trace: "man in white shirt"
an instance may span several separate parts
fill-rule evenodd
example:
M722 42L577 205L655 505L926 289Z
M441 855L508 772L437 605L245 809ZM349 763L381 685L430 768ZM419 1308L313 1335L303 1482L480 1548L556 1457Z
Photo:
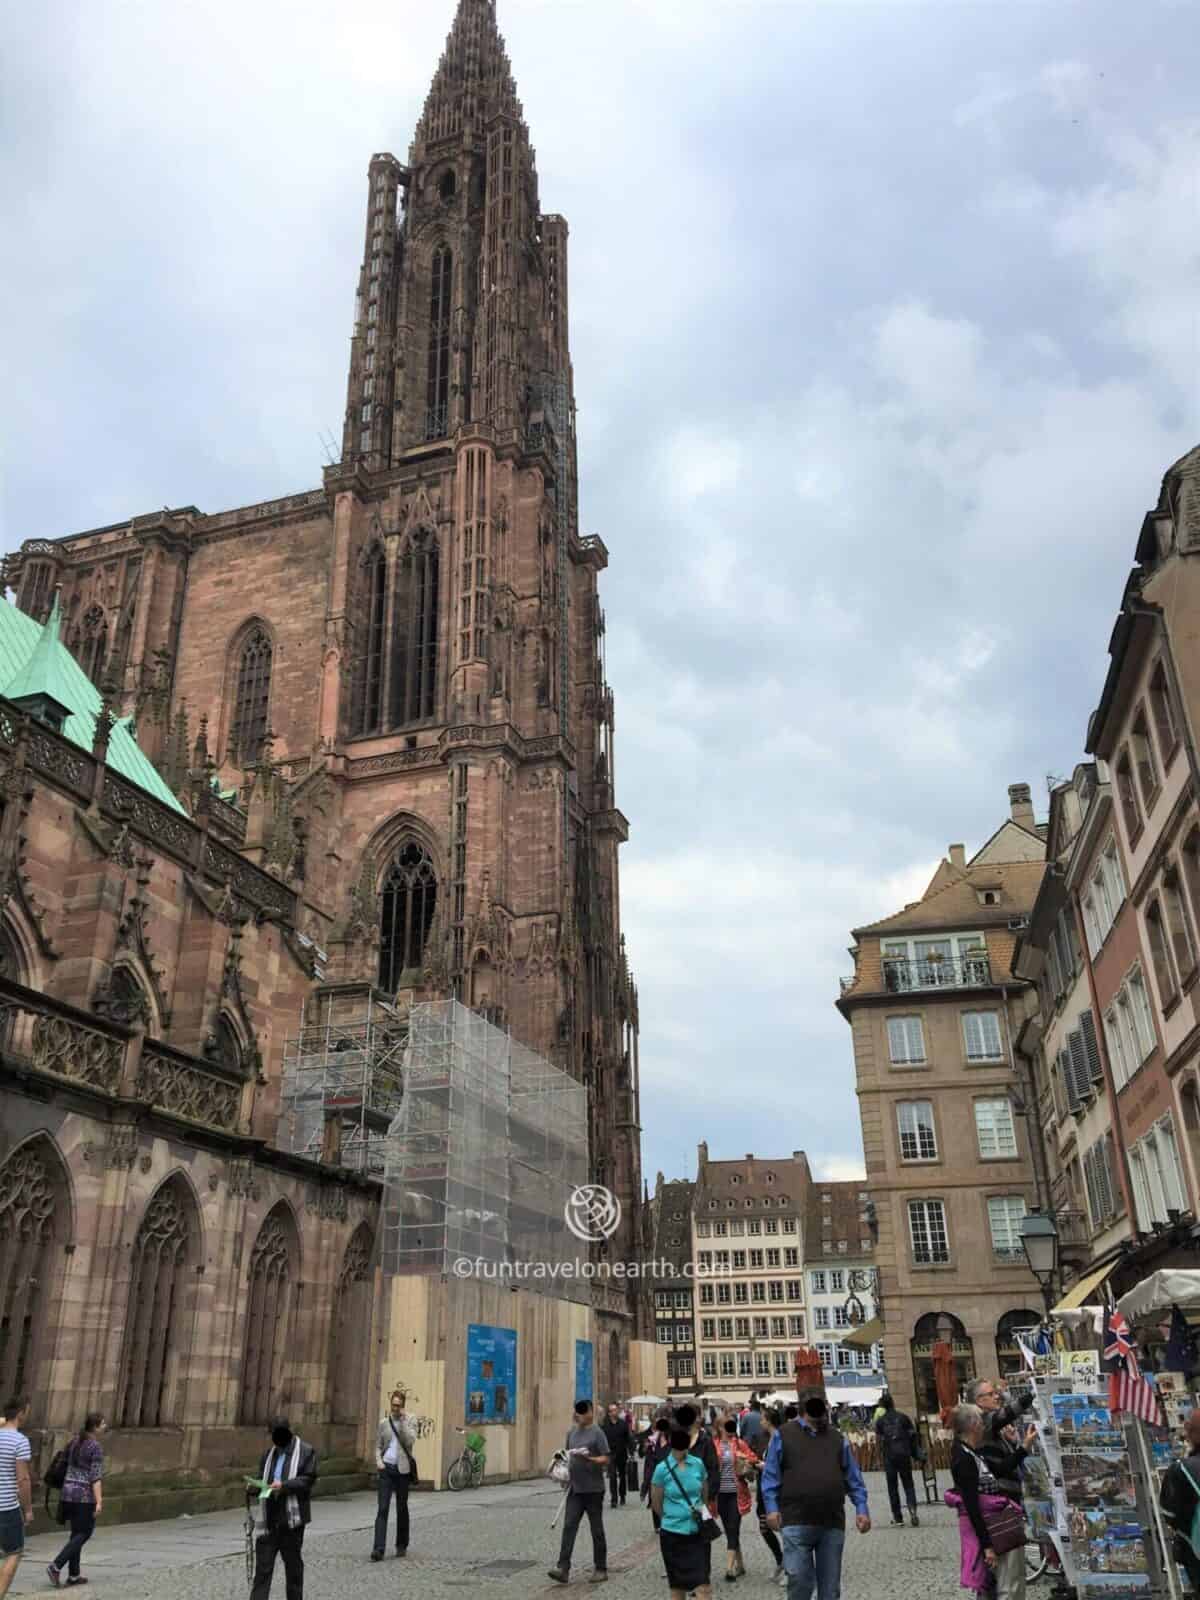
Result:
M33 1521L31 1466L31 1445L23 1430L28 1420L30 1405L28 1398L15 1395L5 1403L3 1420L0 1424L0 1597L7 1594L20 1562L25 1547L25 1530Z
M406 1412L406 1396L400 1391L394 1391L389 1398L389 1413L380 1421L377 1437L378 1503L371 1560L382 1561L385 1553L389 1509L393 1496L396 1502L396 1553L399 1558L407 1554L410 1533L408 1503L409 1490L416 1477L412 1453L415 1443L415 1429Z

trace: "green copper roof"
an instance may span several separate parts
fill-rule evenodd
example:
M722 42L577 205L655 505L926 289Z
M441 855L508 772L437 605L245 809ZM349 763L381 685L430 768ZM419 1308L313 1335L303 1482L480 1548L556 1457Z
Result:
M65 737L91 753L97 716L101 708L101 695L59 638L59 613L57 599L50 618L43 627L6 599L0 604L0 695L7 699L40 693L51 696L70 711L64 729ZM138 747L130 718L123 718L114 725L109 744L108 763L116 772L174 810L186 814L146 755Z

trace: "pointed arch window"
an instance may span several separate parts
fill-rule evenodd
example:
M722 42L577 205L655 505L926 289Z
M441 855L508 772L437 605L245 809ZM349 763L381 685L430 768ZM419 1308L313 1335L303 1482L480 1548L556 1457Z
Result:
M107 625L103 612L99 607L93 606L88 610L83 619L80 632L76 637L75 653L80 666L95 685L99 686L103 674L107 656Z
M370 1268L374 1239L365 1222L355 1232L348 1246L337 1288L334 1307L331 1349L331 1418L333 1422L353 1423L360 1419L367 1378L365 1367L368 1345L363 1335L370 1325L371 1311Z
M243 1070L244 1064L243 1052L240 1040L232 1024L223 1013L218 1019L215 1031L215 1046L214 1055L217 1062L231 1072L240 1074Z
M419 969L436 908L437 884L432 860L427 850L414 841L408 841L398 852L384 881L382 900L382 931L380 961L380 986L391 993L399 987L402 975L407 971Z
M452 279L452 258L450 250L443 244L437 247L432 258L427 375L427 399L425 437L429 439L443 439L448 429Z
M0 1165L0 1387L6 1395L26 1393L35 1388L55 1271L55 1242L63 1209L57 1179L49 1162L36 1142L20 1147Z
M119 1425L130 1427L159 1427L175 1423L183 1390L181 1381L188 1348L188 1311L189 1268L193 1265L197 1232L194 1205L182 1180L171 1180L160 1189L149 1204L135 1240L126 1330L127 1345L118 1408Z
M386 559L382 547L376 543L366 555L360 571L358 615L359 651L356 665L352 725L356 733L363 734L379 731L382 725L384 648L386 624Z
M437 536L429 534L414 541L397 565L394 611L393 673L391 722L393 727L434 716L435 705L440 578Z
M243 1364L240 1421L244 1424L264 1424L284 1408L286 1367L290 1338L291 1306L297 1274L297 1255L292 1224L282 1204L267 1215L253 1247L249 1271L245 1357Z
M234 764L244 767L252 766L258 761L267 735L273 651L270 639L263 628L255 626L246 637L238 653L234 699L234 707L230 730L229 757Z

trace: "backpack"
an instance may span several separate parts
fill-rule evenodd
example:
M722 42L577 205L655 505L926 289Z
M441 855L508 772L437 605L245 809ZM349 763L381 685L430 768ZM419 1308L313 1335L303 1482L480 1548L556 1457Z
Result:
M45 1490L44 1506L48 1515L50 1511L50 1495L52 1490L63 1491L75 1440L71 1440L66 1447L56 1451L43 1475L43 1482Z

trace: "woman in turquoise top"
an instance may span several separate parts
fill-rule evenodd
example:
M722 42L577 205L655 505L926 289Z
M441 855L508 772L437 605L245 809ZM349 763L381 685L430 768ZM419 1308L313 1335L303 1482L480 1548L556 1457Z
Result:
M689 1453L690 1437L688 1430L676 1427L670 1435L670 1453L655 1469L651 1485L652 1508L660 1520L660 1545L672 1600L682 1600L691 1592L701 1600L711 1600L711 1545L702 1535L699 1513L707 1514L704 1499L707 1489L707 1470L703 1461Z

